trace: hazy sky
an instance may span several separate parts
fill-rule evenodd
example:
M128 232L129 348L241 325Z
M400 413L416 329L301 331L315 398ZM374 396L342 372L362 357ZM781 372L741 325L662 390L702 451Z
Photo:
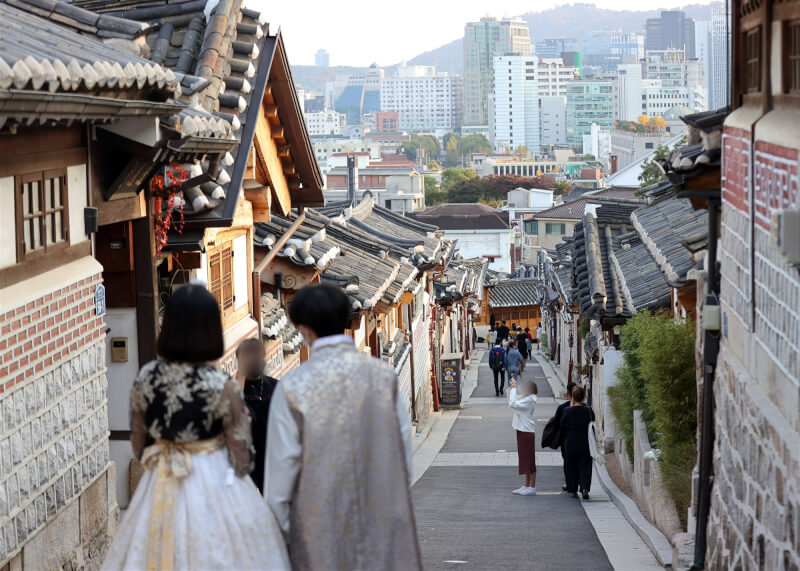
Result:
M366 66L374 62L383 65L391 65L463 36L464 23L489 15L497 17L516 16L526 12L538 11L569 3L562 0L363 0L287 0L280 2L265 0L248 0L247 5L266 14L273 32L280 26L283 32L291 65L313 65L315 52L321 47L329 51L331 65L347 65ZM610 9L655 9L658 4L670 9L680 4L680 0L662 0L653 4L640 0L594 0L597 6ZM696 0L705 5L710 0Z

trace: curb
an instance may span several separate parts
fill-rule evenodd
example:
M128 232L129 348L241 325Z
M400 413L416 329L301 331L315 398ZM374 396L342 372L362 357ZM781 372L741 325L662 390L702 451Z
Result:
M601 485L611 500L645 543L662 566L671 568L673 551L672 546L668 539L644 517L633 500L623 493L613 482L604 465L594 464Z
M412 447L412 458L427 439L429 434L430 434L441 417L442 410L439 411L433 412L422 428L423 432L416 432L419 436L414 436Z
M535 355L536 361L540 366L544 366L543 363L546 362L553 375L547 375L548 379L553 378L557 379L559 386L558 392L551 382L551 388L556 399L562 398L562 396L566 394L566 377L563 372L554 365L550 359L543 356L538 351Z

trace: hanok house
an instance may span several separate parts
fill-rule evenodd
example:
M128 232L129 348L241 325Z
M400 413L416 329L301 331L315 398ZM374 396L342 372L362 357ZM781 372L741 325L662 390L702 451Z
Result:
M180 81L180 91L173 96L180 107L148 123L121 123L95 132L102 146L93 162L93 175L97 180L96 200L101 212L96 255L102 263L109 293L109 335L118 351L109 354L111 455L119 467L118 496L121 505L126 505L130 493L128 473L130 462L128 396L137 368L154 357L159 318L166 299L175 288L195 278L205 283L221 305L226 351L219 365L233 375L236 371L235 350L241 340L258 335L262 301L253 291L253 220L268 220L272 211L287 214L292 206L322 205L321 175L315 162L295 91L281 34L270 35L264 17L234 1L211 4L192 2L79 2L63 8L99 22L109 18L126 22L139 30L135 45L151 60ZM169 187L169 175L179 172L180 185ZM100 15L84 10L82 6L98 10ZM172 216L170 229L163 222Z
M489 287L482 314L489 317L489 323L505 321L508 327L517 326L535 331L541 320L541 313L539 305L539 293L537 289L538 280L534 278L518 278L514 279L499 280Z
M101 19L71 6L54 3L0 5L0 419L0 568L41 569L99 565L117 519L116 475L108 444L106 307L108 300L103 284L103 268L91 254L100 247L96 235L98 182L92 164L103 143L96 138L101 125L111 127L138 122L146 126L180 111L181 106L171 102L180 93L178 76L157 64L136 55L143 25L109 17ZM129 47L121 52L110 45ZM107 43L98 37L115 38Z
M305 355L286 342L292 335L291 325L283 323L280 331L267 328L267 323L282 323L279 316L298 289L310 283L330 283L343 288L351 303L351 327L349 331L359 349L391 362L398 374L401 394L407 404L411 421L423 422L432 409L430 308L433 270L442 269L451 249L450 243L432 235L433 229L394 213L367 200L355 208L333 205L286 217L275 215L269 222L256 224L256 258L275 255L269 269L259 275L265 301L262 334L268 347L275 351L274 368L285 371L292 367ZM281 338L280 354L276 342Z

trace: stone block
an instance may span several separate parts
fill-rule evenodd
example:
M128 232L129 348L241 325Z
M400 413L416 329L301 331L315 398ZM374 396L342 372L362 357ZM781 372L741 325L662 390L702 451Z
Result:
M107 526L108 514L108 485L106 474L102 474L80 495L80 519L81 541L86 542L91 540Z
M40 531L28 541L23 550L23 566L25 570L52 569L60 568L61 564L80 543L80 529L79 502L73 502L54 518Z
M143 465L136 459L134 458L130 460L129 469L129 498L133 498L137 486L144 472Z
M18 554L18 555L11 559L8 566L9 571L23 571L23 561L22 554Z

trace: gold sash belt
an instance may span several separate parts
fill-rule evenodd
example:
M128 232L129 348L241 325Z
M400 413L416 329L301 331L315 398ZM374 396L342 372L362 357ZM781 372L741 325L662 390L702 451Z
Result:
M183 443L161 440L143 450L142 463L146 469L157 469L155 488L152 505L148 545L147 566L149 570L169 570L173 568L174 556L174 531L176 504L180 481L192 472L192 456L210 454L222 448L225 444L221 436L213 439Z

